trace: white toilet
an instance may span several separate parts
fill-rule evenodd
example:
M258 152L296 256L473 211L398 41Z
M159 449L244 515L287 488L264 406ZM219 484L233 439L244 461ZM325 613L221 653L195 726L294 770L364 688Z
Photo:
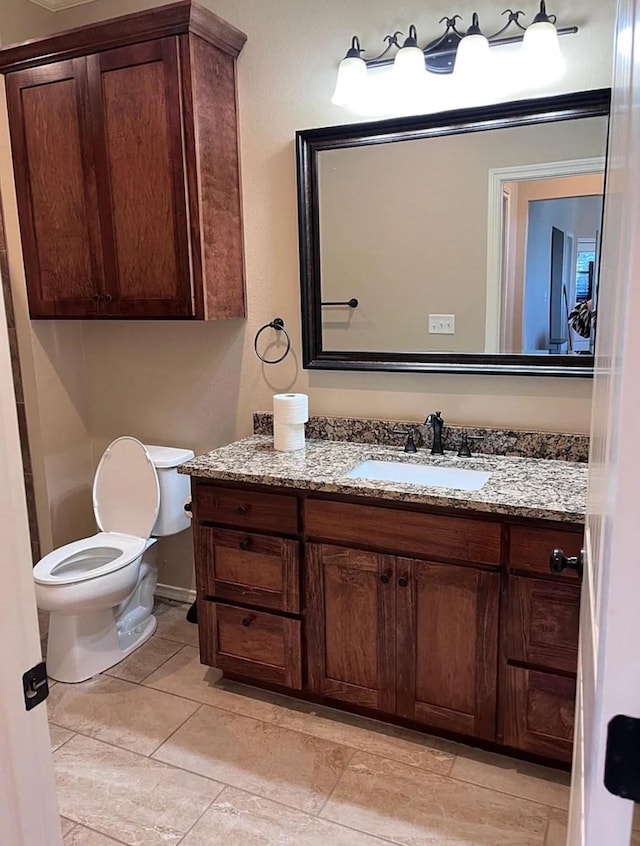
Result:
M175 534L187 528L191 522L183 508L190 495L190 477L178 474L176 467L195 456L192 450L144 445L133 437L120 437L110 444L101 459L95 474L93 488L93 509L100 533L56 549L41 559L33 569L38 607L50 613L47 653L48 675L58 681L72 683L83 681L115 665L150 638L158 624L152 613L157 576L152 547L156 537Z

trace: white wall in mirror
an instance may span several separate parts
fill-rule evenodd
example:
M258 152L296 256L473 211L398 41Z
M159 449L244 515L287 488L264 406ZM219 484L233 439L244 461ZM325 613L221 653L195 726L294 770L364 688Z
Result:
M533 315L545 309L549 326L550 276L526 284L526 225L528 202L582 191L588 195L601 192L607 121L604 116L323 151L318 154L321 282L322 301L359 300L358 308L323 308L323 350L405 352L569 352L569 331L564 346L542 344L546 331L535 329ZM522 225L513 227L512 274L503 276L502 247L504 231L500 216L491 215L490 190L496 186L496 174L510 174L514 211ZM589 169L601 172L593 180L568 188L561 178L553 188L541 176L566 174L566 162L583 174ZM455 315L455 334L430 334L429 314ZM575 246L585 233L567 220L564 231L574 237ZM516 173L528 174L521 187L520 205L515 194ZM574 306L571 283L567 282L567 304ZM524 335L535 337L525 350ZM544 247L550 260L550 242ZM497 215L503 210L500 195Z

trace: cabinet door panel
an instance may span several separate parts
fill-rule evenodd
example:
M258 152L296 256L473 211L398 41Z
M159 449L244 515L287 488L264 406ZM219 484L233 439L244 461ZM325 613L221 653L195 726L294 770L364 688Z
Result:
M337 699L389 712L395 709L395 588L394 583L395 559L388 556L326 545L308 544L307 549L306 585L307 595L307 640L309 685L313 691Z
M397 612L400 623L398 630L398 711L402 716L445 729L488 739L495 739L496 709L498 616L500 575L466 567L398 558Z
M574 720L576 681L571 678L510 666L505 668L505 704L502 716L503 724L504 744L515 748L557 760L571 761Z
M98 117L95 128L103 219L112 225L103 227L105 234L105 256L112 299L103 309L108 314L124 316L188 316L192 314L192 306L180 107L180 95L176 39L167 38L100 53L88 59L89 76L92 107Z
M31 317L85 317L97 312L97 296L103 285L103 273L94 163L88 115L88 99L85 58L51 64L42 68L10 74L6 79L17 196Z
M507 660L523 662L557 670L575 673L577 669L580 602L580 590L577 585L520 577L511 577L509 581L504 650Z

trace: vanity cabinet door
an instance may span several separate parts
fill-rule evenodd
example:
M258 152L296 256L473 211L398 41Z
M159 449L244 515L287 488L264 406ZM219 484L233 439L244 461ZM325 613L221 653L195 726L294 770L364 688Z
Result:
M306 550L306 631L309 686L315 693L354 704L391 713L395 712L395 633L396 627L395 604L396 577L395 557L324 544L308 544Z
M490 740L495 739L496 728L497 653L500 574L467 567L399 558L397 562L397 699L397 713L404 717L446 730Z

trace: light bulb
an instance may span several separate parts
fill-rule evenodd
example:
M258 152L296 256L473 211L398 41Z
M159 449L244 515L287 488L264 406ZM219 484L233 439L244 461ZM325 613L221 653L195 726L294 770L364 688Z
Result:
M454 68L454 73L457 78L464 77L465 81L477 79L487 74L491 63L490 46L486 37L480 33L466 35L459 44L456 53Z
M546 15L546 8L544 0L542 0L540 10L533 22L525 31L522 47L522 58L523 68L527 76L526 83L533 83L544 84L555 80L562 76L565 70L565 63L561 53L558 35L555 25L555 17Z
M406 88L417 88L425 81L427 73L424 54L417 44L417 34L415 26L411 25L409 31L409 35L405 40L402 47L395 56L393 71L396 81Z
M366 63L361 57L362 50L358 37L354 36L346 55L339 65L336 86L331 101L336 106L357 106L366 95L368 83L368 76Z

